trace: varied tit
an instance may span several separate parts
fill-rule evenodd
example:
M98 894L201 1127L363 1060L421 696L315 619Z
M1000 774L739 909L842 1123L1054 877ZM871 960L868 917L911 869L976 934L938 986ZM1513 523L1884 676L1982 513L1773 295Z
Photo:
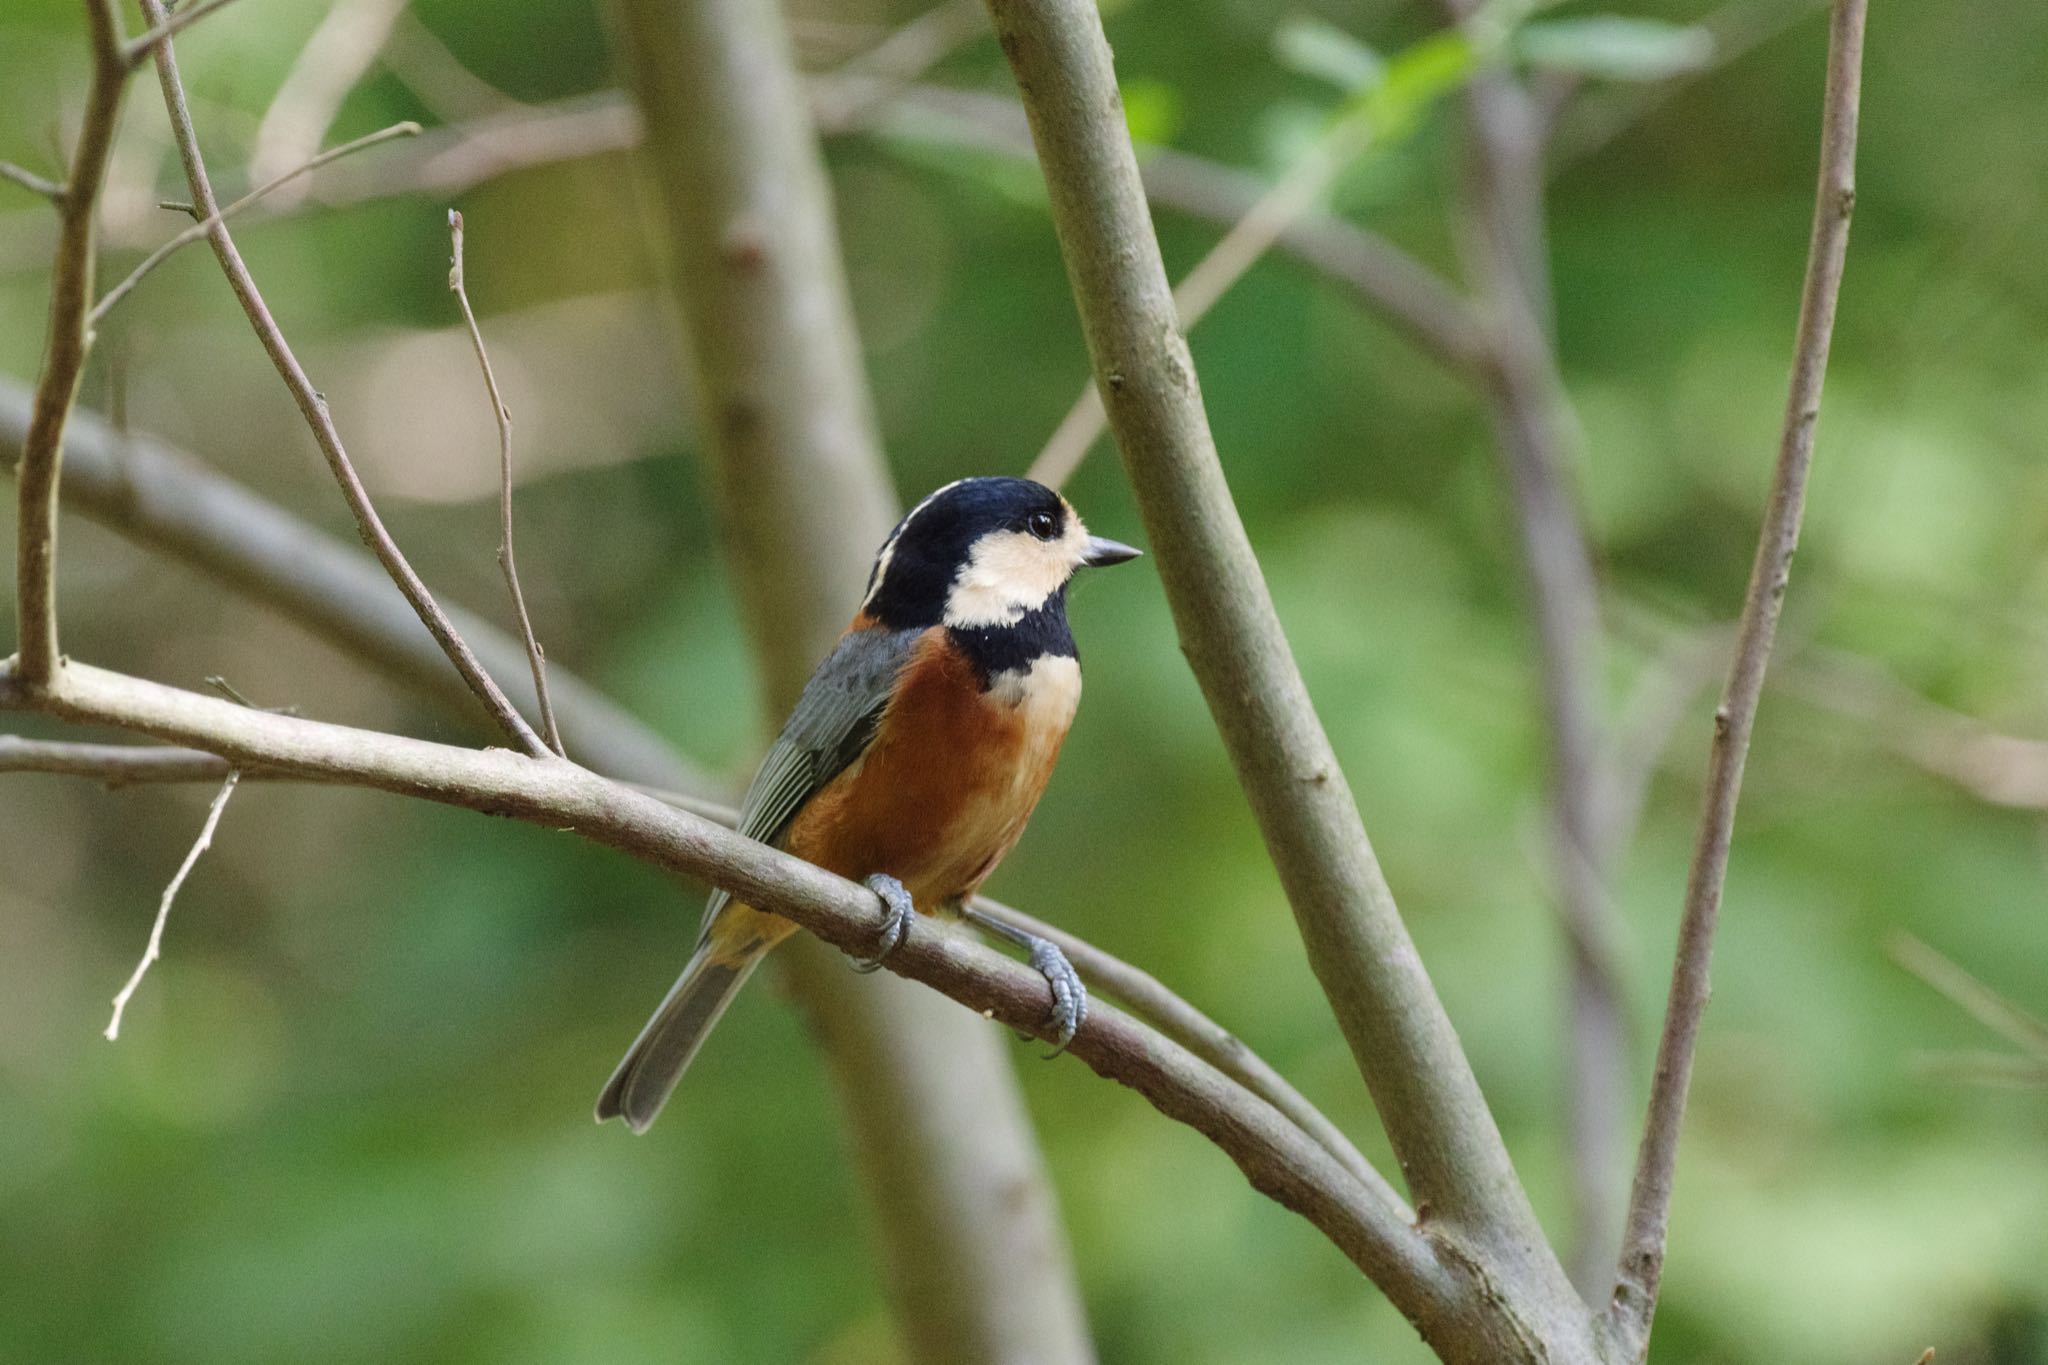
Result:
M968 902L1020 836L1043 791L1078 704L1082 676L1064 605L1068 582L1077 569L1126 562L1139 551L1090 534L1069 504L1050 488L1019 478L971 478L943 486L912 509L881 546L854 622L813 676L743 799L738 829L875 890L889 909L877 957L858 966L872 971L908 933L914 909L962 915L1023 946L1053 987L1053 1028L1062 1049L1081 1024L1087 1001L1078 978L1056 946L970 910ZM767 952L795 931L795 924L713 892L692 959L607 1083L596 1106L598 1120L619 1116L637 1133L651 1124L720 1015Z

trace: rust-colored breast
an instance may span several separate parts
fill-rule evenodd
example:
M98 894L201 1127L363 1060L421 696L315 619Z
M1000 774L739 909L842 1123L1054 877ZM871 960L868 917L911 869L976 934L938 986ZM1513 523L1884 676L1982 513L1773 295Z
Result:
M1016 842L1046 785L1078 700L1079 675L1073 659L1045 660L1022 674L1004 674L985 692L971 664L956 651L944 629L934 629L917 645L866 755L812 799L788 832L790 851L855 880L877 872L900 878L923 910L970 895Z

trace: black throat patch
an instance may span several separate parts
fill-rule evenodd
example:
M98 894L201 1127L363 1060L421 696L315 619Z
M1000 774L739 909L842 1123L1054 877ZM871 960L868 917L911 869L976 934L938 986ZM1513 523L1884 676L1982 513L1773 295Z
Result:
M995 676L1004 672L1028 670L1038 658L1049 656L1078 659L1077 649L1065 612L1065 589L1061 588L1013 624L975 627L947 627L953 645L973 664L981 687L986 692Z

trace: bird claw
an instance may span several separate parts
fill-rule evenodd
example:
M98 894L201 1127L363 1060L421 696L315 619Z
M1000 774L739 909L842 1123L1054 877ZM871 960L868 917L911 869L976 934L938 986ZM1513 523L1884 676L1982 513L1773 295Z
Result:
M884 873L867 877L864 884L882 900L887 913L879 937L879 949L871 958L854 958L851 964L855 971L862 974L870 974L880 969L888 957L907 939L911 922L915 913L912 897L900 881Z
M971 922L1025 949L1031 965L1046 979L1052 998L1052 1007L1048 1022L1053 1030L1055 1047L1045 1056L1048 1061L1066 1051L1087 1017L1088 997L1084 983L1063 951L1050 940L1017 927L984 912L964 907L964 915Z
M1051 1023L1055 1033L1055 1047L1046 1056L1047 1060L1057 1057L1069 1047L1087 1015L1088 998L1085 986L1063 951L1049 940L1037 937L1029 946L1031 964L1047 981L1052 997Z

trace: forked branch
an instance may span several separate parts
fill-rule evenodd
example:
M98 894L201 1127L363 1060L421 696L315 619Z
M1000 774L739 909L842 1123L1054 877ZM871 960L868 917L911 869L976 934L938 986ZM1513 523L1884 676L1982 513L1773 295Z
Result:
M1798 538L1853 204L1861 67L1867 0L1835 0L1832 10L1818 187L1789 388L1776 466L1727 684L1715 717L1703 814L1688 878L1670 994L1629 1211L1611 1315L1640 1355L1647 1343L1661 1279L1680 1128L1709 985L1709 968L1743 770Z
M363 537L456 668L514 744L532 757L551 753L481 665L386 529L347 453L323 395L314 386L270 312L227 228L206 170L179 73L171 33L175 31L162 0L140 0L144 15L163 32L153 47L164 100L197 215L213 221L207 236L242 308L309 427L343 493Z

